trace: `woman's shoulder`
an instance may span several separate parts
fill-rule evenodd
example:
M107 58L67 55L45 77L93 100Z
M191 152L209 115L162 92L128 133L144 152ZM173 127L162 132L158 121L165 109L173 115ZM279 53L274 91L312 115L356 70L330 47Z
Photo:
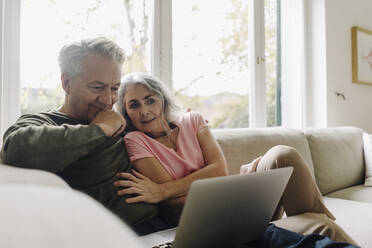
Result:
M179 118L179 121L175 124L177 124L182 127L187 127L191 128L195 131L197 131L204 127L208 125L204 118L199 112L194 111L190 111L185 113Z
M127 141L143 141L147 140L147 135L145 133L138 131L130 131L132 132L128 132L124 137L124 140Z
M187 121L194 122L196 120L203 119L202 115L199 112L195 111L190 111L186 112L180 116L179 120L180 122Z

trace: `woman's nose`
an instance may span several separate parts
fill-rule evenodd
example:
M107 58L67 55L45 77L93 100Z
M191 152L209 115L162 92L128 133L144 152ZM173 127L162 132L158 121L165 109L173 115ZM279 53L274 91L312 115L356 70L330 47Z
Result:
M150 112L148 108L146 107L142 107L141 111L141 115L144 116L146 116L150 114Z

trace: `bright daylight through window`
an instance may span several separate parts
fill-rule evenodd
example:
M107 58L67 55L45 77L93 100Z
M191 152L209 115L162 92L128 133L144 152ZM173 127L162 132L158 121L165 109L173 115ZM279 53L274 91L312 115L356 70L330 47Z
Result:
M252 68L250 55L249 23L251 19L248 15L250 6L247 0L191 0L187 1L172 1L172 31L172 56L173 64L167 66L172 69L173 80L170 84L178 102L185 108L190 108L203 114L213 128L249 127L249 115L251 75ZM43 111L58 107L63 101L64 93L60 85L58 61L58 52L63 45L69 42L89 37L105 36L113 40L125 49L127 57L123 72L140 71L151 72L151 54L160 54L162 53L151 53L152 31L152 1L146 0L87 0L83 1L67 0L21 0L21 114ZM274 126L276 115L276 80L277 76L276 53L277 20L276 13L276 0L265 0L265 80L266 88L266 126Z
M124 0L86 0L82 1L70 0L22 0L21 11L21 113L33 113L55 108L62 104L64 93L60 81L60 73L58 63L58 54L63 45L78 40L100 36L105 36L111 39L125 49L127 60L124 67L124 71L148 71L150 44L148 35L149 21L149 1L143 0L128 1Z

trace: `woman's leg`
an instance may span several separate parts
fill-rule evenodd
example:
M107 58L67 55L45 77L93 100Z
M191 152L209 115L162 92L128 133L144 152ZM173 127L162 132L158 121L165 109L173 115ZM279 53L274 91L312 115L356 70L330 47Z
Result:
M264 171L278 168L289 167L293 167L293 172L273 217L273 221L282 217L283 211L283 206L287 216L295 215L307 212L322 213L326 214L330 219L335 220L335 218L325 205L320 192L315 182L311 176L310 172L305 162L297 150L288 146L281 145L271 148L262 158L257 167L257 171Z
M350 236L346 234L342 228L324 214L312 213L304 213L275 221L268 226L261 239L249 243L242 247L297 247L315 247L319 248L332 247L356 248L357 244Z
M338 242L345 242L350 244L357 245L355 241L339 226L332 220L328 218L325 214L315 213L301 213L303 214L296 215L289 217L277 220L272 223L281 228L306 235L313 234L318 234L323 235L328 237L332 240Z
M325 205L320 192L315 182L311 176L310 172L305 162L297 150L291 147L281 145L271 148L262 158L257 167L257 171L262 171L286 167L293 167L293 172L273 217L273 223L279 227L298 233L305 234L319 234L327 236L334 241L341 242L346 242L352 244L357 244L345 231L334 222L335 218ZM287 218L280 219L283 213L283 207L286 213Z

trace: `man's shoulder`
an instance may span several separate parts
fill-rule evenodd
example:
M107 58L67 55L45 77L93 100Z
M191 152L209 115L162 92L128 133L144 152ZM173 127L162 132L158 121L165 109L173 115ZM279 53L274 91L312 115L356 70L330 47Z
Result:
M24 114L19 117L14 125L17 126L22 125L20 126L29 125L33 125L48 124L55 125L52 118L51 118L47 115L44 113L33 113L31 114Z
M76 120L71 118L66 115L61 113L57 111L48 111L44 112L28 114L24 114L19 118L17 122L27 123L32 124L34 123L55 125L58 126L64 124L69 124L74 125L81 124Z

